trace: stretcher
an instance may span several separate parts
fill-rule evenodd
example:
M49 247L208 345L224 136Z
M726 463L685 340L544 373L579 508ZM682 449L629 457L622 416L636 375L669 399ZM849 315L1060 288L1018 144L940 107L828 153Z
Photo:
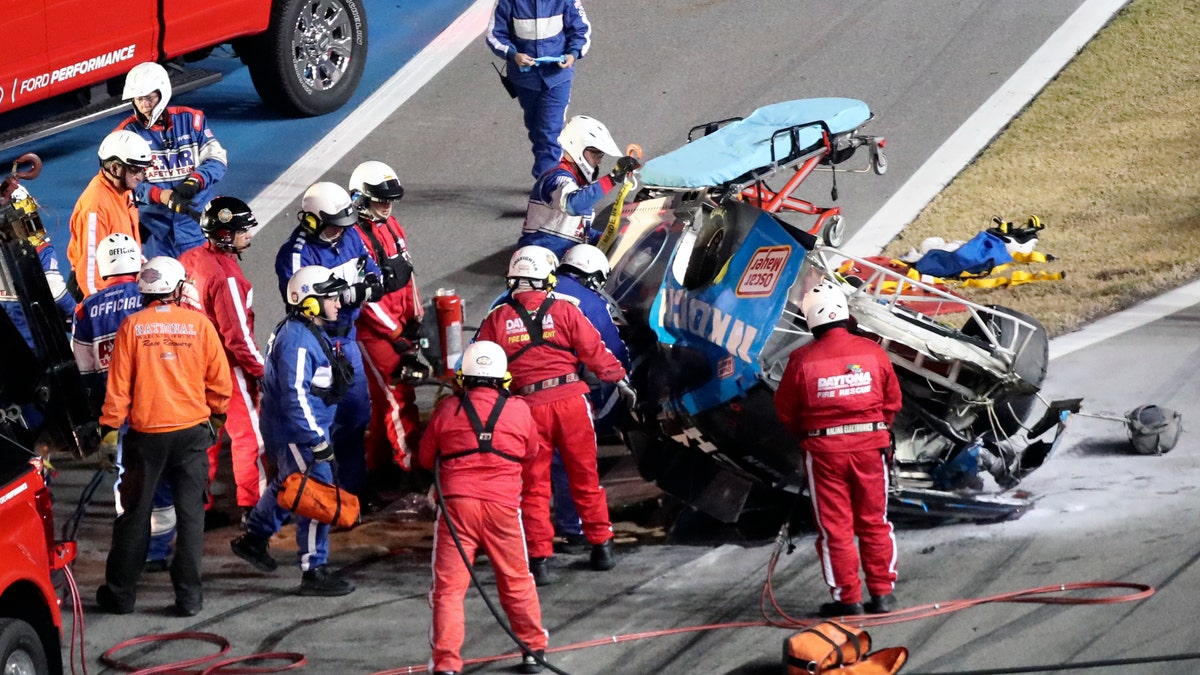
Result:
M806 178L823 165L835 173L831 199L837 201L836 172L865 172L871 170L881 176L887 171L886 139L862 134L858 130L874 117L865 102L847 98L817 98L783 102L761 107L745 118L729 118L691 128L686 145L646 162L639 175L643 184L651 193L673 191L706 191L714 193L717 200L740 199L770 213L788 211L817 216L809 231L833 247L840 244L845 232L840 206L824 207L792 195ZM866 146L869 151L869 167L858 169L834 168L851 158L858 148ZM777 191L766 181L781 175L787 179Z

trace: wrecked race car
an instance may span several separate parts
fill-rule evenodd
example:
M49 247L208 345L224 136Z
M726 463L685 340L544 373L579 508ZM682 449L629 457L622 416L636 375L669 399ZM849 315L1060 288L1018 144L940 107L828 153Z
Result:
M890 355L904 391L904 406L894 425L895 453L890 510L895 514L986 521L1018 517L1029 503L1005 493L1047 458L1078 400L1039 406L1037 396L1048 366L1048 337L1037 320L1005 307L979 305L871 261L856 258L826 244L841 237L828 220L808 230L788 222L760 194L780 195L759 185L782 168L793 168L813 159L836 170L861 147L868 148L872 167L882 159L881 140L857 134L867 106L849 99L820 99L816 107L803 100L770 106L772 124L758 129L757 156L741 152L694 153L695 142L684 146L687 162L668 154L648 162L641 173L642 187L632 203L617 203L597 220L615 225L609 254L613 269L605 288L624 317L623 334L633 357L632 379L642 398L636 419L625 424L622 434L644 478L697 509L727 523L793 503L807 487L797 442L776 418L772 399L790 352L813 338L800 312L800 300L810 288L825 279L845 290L857 332L877 340ZM858 110L849 122L838 122L838 104ZM719 138L730 126L715 128L705 139ZM1029 420L1035 407L1046 407L1039 420ZM822 208L794 210L822 217Z

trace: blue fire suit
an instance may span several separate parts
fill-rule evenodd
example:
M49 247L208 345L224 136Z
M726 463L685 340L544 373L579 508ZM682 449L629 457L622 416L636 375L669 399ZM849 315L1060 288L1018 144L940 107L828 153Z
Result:
M522 73L512 61L519 52L534 58L555 57L571 54L577 61L587 54L591 44L591 27L580 0L498 0L486 30L486 43L495 54L509 62L508 75L515 87L534 155L532 175L536 178L556 165L562 153L558 138L562 130L569 101L574 68L563 68L557 63L541 63Z
M328 462L314 462L312 450L322 442L328 442L338 406L322 397L320 389L333 387L333 370L325 349L332 346L320 329L310 330L307 319L292 314L276 328L269 341L262 387L261 412L261 430L266 449L273 454L277 468L276 474L247 518L246 531L265 539L271 537L291 515L295 523L300 569L306 571L322 566L328 561L328 525L290 513L278 505L277 496L283 480L293 473L311 469L311 476L327 483L333 482L332 470Z
M370 402L361 351L358 345L355 323L361 309L343 305L336 322L325 324L325 331L335 345L339 346L351 363L355 375L349 388L337 407L337 416L332 427L332 444L335 449L341 487L357 495L362 494L366 482L365 435L370 419ZM286 299L287 282L295 272L305 266L318 265L325 267L352 285L361 281L365 274L381 275L379 267L367 252L361 238L348 230L335 242L331 243L298 227L279 249L275 264L281 296Z
M616 185L608 174L591 183L584 181L576 169L565 160L552 170L541 175L531 189L526 216L517 247L535 245L547 248L561 259L570 248L579 243L595 244L601 235L600 231L592 228L595 206Z
M163 255L176 258L185 251L205 243L205 239L194 214L173 212L159 201L162 190L173 189L190 176L199 180L202 187L191 203L191 210L198 213L215 195L214 185L223 178L227 169L227 153L213 134L202 111L182 106L168 106L156 124L148 128L134 114L123 121L115 130L130 130L149 142L152 153L152 165L147 170L145 179L135 190L135 199L138 203L140 224L148 235L142 237L143 254L148 258Z

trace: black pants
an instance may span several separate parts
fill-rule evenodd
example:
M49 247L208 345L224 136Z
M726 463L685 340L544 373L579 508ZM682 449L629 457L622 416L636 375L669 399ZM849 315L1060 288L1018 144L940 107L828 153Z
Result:
M123 472L118 490L123 512L114 522L111 546L106 564L106 580L115 601L122 607L133 608L138 584L148 549L153 495L161 477L171 485L175 499L177 542L170 574L178 606L198 607L202 604L201 567L204 527L204 508L208 474L207 449L214 440L209 425L203 423L190 428L166 433L144 433L131 430L125 435L122 452Z

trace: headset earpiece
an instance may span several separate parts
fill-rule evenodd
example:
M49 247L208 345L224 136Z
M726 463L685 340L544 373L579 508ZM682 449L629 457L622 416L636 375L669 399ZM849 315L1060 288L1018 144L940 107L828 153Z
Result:
M305 229L314 234L318 232L320 225L320 221L317 216L309 212L302 211L297 214L301 224Z
M506 371L504 377L502 381L502 386L504 390L508 390L511 384L512 380L512 376L510 372Z
M301 312L304 316L311 317L315 317L321 314L322 309L320 300L312 296L310 296L303 299L300 304Z
M555 274L552 273L547 276L546 282L546 290L551 290L556 287L557 283L557 278Z

